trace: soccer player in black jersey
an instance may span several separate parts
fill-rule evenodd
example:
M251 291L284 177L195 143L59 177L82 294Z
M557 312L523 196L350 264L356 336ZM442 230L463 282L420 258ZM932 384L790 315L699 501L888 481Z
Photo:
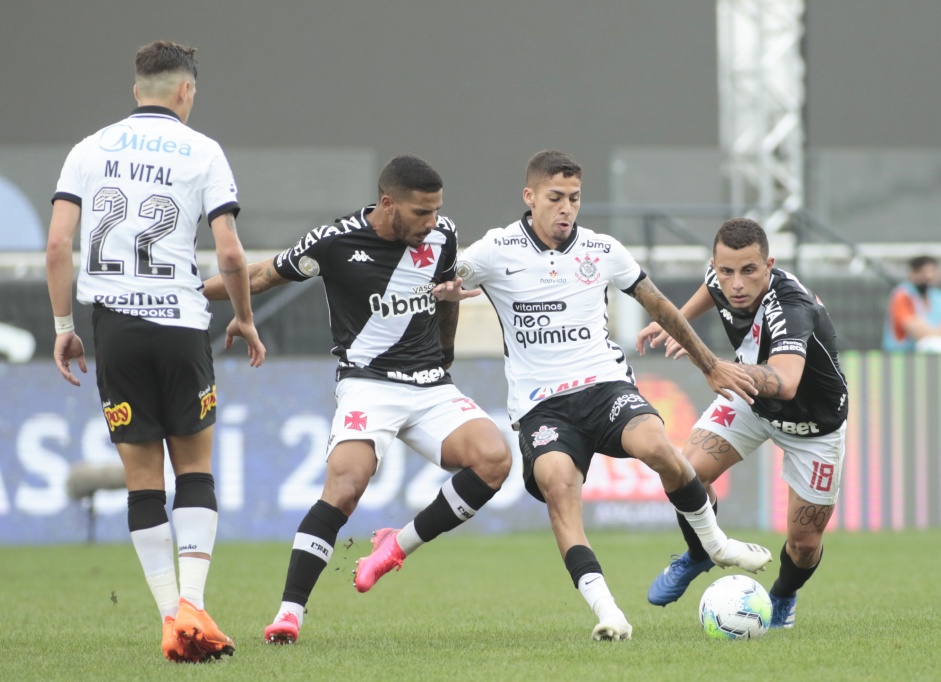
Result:
M324 281L334 343L333 354L338 356L337 408L328 441L326 478L322 496L302 520L295 535L282 602L273 623L264 630L267 643L293 643L297 639L310 593L332 554L338 533L353 512L393 439L397 437L430 461L455 474L442 487L436 499L400 530L382 529L375 532L373 553L357 562L354 582L360 593L369 590L376 581L424 543L470 519L496 493L511 470L511 453L497 426L484 411L455 387L447 371L452 361L459 301L477 293L463 291L459 283L435 292L437 286L455 279L457 239L454 223L438 213L442 200L442 179L434 169L416 156L406 155L393 158L380 173L378 202L309 232L296 245L269 259L249 266L252 293L319 275ZM220 281L214 277L206 282L205 295L210 299L226 297ZM227 346L239 328L229 324Z
M729 400L719 396L696 423L683 452L707 487L729 468L751 454L769 439L785 451L782 476L789 486L787 536L780 555L779 576L770 590L773 606L772 627L794 627L798 591L814 573L823 555L822 537L838 496L844 454L848 391L838 360L835 329L821 300L788 272L774 267L765 231L753 220L738 218L723 223L715 237L712 260L704 283L680 311L690 320L716 306L738 360L754 380L759 392L752 405L734 396ZM714 566L684 518L678 518L689 548L654 580L647 595L651 603L664 606L678 599L695 577ZM653 322L637 335L637 351L643 353L645 341L654 347L666 342L666 355L678 357L686 352Z

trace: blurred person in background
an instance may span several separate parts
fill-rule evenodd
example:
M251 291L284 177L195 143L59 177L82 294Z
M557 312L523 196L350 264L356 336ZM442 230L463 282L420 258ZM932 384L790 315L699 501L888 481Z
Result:
M896 286L889 296L883 336L883 350L893 352L924 352L941 353L941 284L938 261L932 256L925 255L913 258L909 263L908 280Z

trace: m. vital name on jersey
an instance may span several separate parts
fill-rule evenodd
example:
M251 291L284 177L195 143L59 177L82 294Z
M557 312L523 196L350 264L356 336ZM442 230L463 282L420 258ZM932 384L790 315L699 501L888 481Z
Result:
M418 314L424 312L434 314L436 307L436 299L431 293L424 293L419 295L402 298L393 293L387 301L383 301L379 294L372 294L369 298L369 302L371 311L383 318Z

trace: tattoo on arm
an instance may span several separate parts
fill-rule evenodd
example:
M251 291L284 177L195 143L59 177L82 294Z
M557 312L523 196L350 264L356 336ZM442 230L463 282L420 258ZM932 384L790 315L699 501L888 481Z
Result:
M705 345L688 322L671 301L664 296L648 278L638 283L634 290L634 296L656 322L686 350L690 358L699 369L706 373L711 372L717 362L717 358Z
M756 365L745 364L741 366L753 380L758 391L758 396L775 398L780 396L782 387L782 380L773 367L766 364Z

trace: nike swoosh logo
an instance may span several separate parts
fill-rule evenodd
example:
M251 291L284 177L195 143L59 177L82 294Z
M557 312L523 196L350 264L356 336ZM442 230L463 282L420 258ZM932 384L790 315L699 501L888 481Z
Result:
M510 270L509 268L506 268L505 272L506 276L509 276L523 271L527 269L526 268L522 268L514 270Z
M585 585L589 585L601 578L595 578L591 580L585 582Z
M638 404L634 405L631 405L630 408L632 410L638 409L639 408L646 407L646 404Z

